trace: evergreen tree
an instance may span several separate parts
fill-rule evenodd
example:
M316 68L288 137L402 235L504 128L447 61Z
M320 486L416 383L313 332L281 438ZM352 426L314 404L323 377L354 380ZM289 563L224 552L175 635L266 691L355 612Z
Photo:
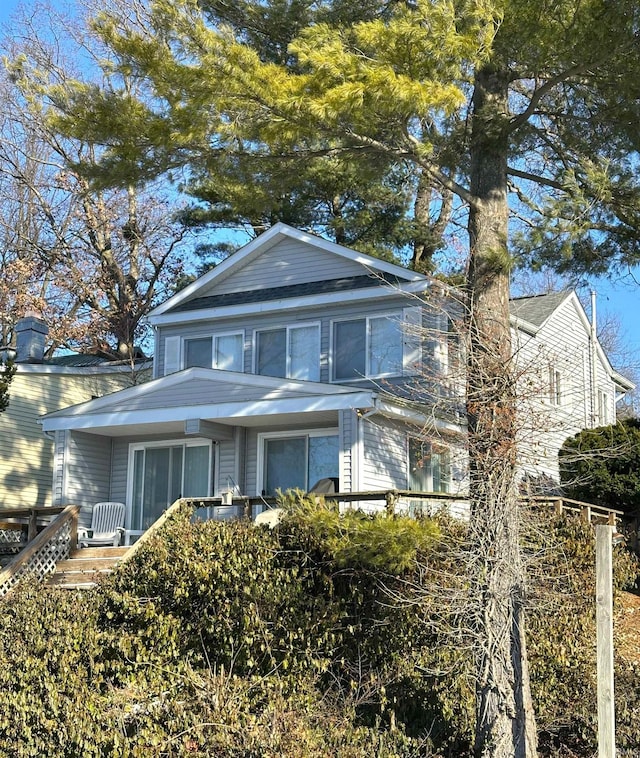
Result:
M86 134L109 147L101 168L113 181L155 175L181 165L235 181L239 165L260 186L261 168L275 165L299 168L301 181L328 155L359 172L379 169L380 182L392 171L410 167L425 206L433 191L465 213L468 238L467 323L469 338L467 392L473 556L470 584L469 622L476 632L476 754L481 757L534 756L536 751L524 639L525 580L519 546L516 468L514 379L510 376L509 277L512 264L508 239L523 255L539 259L541 247L551 251L557 268L580 267L598 271L637 260L639 226L637 52L640 7L630 0L565 0L532 4L529 0L474 0L367 3L354 19L345 16L346 3L323 3L312 20L303 4L295 38L266 55L253 27L224 26L219 3L206 4L212 15L203 14L197 0L151 0L148 23L137 29L122 16L100 15L96 27L113 52L114 66L146 83L148 99L133 98L127 90L106 92L79 85L49 91L60 111L55 126L73 135Z
M16 370L15 364L10 361L0 361L0 413L4 412L9 407L9 389Z

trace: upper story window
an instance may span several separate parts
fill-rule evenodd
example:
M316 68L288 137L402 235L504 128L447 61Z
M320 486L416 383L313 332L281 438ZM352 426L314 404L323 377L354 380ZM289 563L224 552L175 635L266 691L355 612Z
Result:
M195 367L214 368L242 372L244 368L244 338L242 333L232 333L203 338L185 338L183 344L183 368Z
M333 322L332 342L333 348L332 355L333 359L332 378L336 381L352 380L365 377L403 375L403 333L402 322L399 314L395 315L375 316Z
M197 367L212 368L212 338L184 339L184 368Z
M255 331L255 374L311 381L320 381L320 324L304 324L299 325Z

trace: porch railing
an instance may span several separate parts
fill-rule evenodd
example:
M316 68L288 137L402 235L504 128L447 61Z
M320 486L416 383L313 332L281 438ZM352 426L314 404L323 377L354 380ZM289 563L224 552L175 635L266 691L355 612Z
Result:
M420 492L404 490L369 491L325 494L320 495L325 501L347 506L383 506L388 513L402 512L411 514L433 515L443 508L447 508L453 516L469 515L469 499L463 495ZM278 507L278 498L269 496L240 496L227 501L219 497L185 498L175 502L142 536L135 544L142 543L162 525L168 516L179 507L187 507L195 514L199 512L204 519L223 520L233 518L253 518L263 510ZM557 513L569 512L578 515L587 522L615 524L624 511L555 496L528 496L520 498L521 504L544 508L551 508Z
M80 506L71 505L63 507L48 507L24 509L0 509L0 550L19 551L0 573L0 598L4 597L23 579L30 576L41 580L55 571L57 562L68 557L77 544L77 528ZM279 506L276 497L234 497L230 502L219 497L178 499L140 537L122 558L123 562L129 560L153 535L159 531L170 517L181 509L186 507L192 514L204 508L204 516L218 520L232 518L254 518L258 510ZM468 511L468 500L462 496L443 493L426 493L398 490L325 494L321 496L327 501L339 504L382 504L389 514L399 511L432 514L442 507L447 507L453 512L465 506ZM589 522L602 522L614 525L623 511L559 497L535 496L521 499L523 503L539 507L552 507L557 513L572 512Z
M40 580L55 571L57 562L69 556L77 541L77 526L80 507L71 505L63 507L48 507L25 509L0 509L0 547L11 546L24 542L24 546L0 573L0 598L5 597L22 580L30 576ZM44 527L38 534L38 525ZM43 524L49 519L49 524Z

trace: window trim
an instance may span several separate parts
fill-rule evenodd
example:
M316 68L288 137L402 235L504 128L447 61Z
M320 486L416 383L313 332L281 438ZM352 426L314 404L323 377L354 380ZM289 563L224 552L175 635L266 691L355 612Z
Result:
M606 426L614 423L613 419L613 415L611 412L612 404L611 400L612 394L602 389L598 389L598 395L597 399L598 405L598 422L600 426Z
M340 439L340 429L337 427L329 427L331 428L292 429L276 432L258 432L257 439L256 476L255 488L257 496L262 496L262 492L265 484L265 442L270 439L275 439L303 437L323 437L338 436L339 455L338 466L340 470L340 458L342 454Z
M293 330L313 327L316 331L318 351L317 352L317 379L301 379L296 381L312 381L319 382L321 379L321 362L322 344L321 321L311 321L297 322L292 324L278 325L267 327L254 329L252 337L252 373L258 376L270 376L258 373L258 334L262 332L279 331L285 330L285 376L281 378L297 380L291 376L291 345L290 334Z
M331 319L329 323L330 334L329 369L330 382L340 384L378 378L402 376L406 373L405 366L405 349L408 342L404 333L406 317L402 308L393 311L370 314L356 315L350 317ZM363 376L351 378L335 378L336 365L335 354L336 349L335 326L337 324L365 320L365 372ZM370 353L371 343L370 321L382 319L397 323L399 327L400 344L400 362L399 371L371 374L371 358ZM414 369L411 373L415 373Z
M563 378L561 372L556 368L554 364L549 365L548 388L548 395L550 403L555 407L561 407L563 404Z

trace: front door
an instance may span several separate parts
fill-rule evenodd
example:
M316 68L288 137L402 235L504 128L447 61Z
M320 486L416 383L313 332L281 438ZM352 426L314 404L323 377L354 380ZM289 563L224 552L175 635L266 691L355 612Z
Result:
M133 530L147 530L173 502L182 497L205 497L211 494L212 470L212 447L210 442L196 441L142 445L135 445L132 450L132 484L131 507L129 528Z

